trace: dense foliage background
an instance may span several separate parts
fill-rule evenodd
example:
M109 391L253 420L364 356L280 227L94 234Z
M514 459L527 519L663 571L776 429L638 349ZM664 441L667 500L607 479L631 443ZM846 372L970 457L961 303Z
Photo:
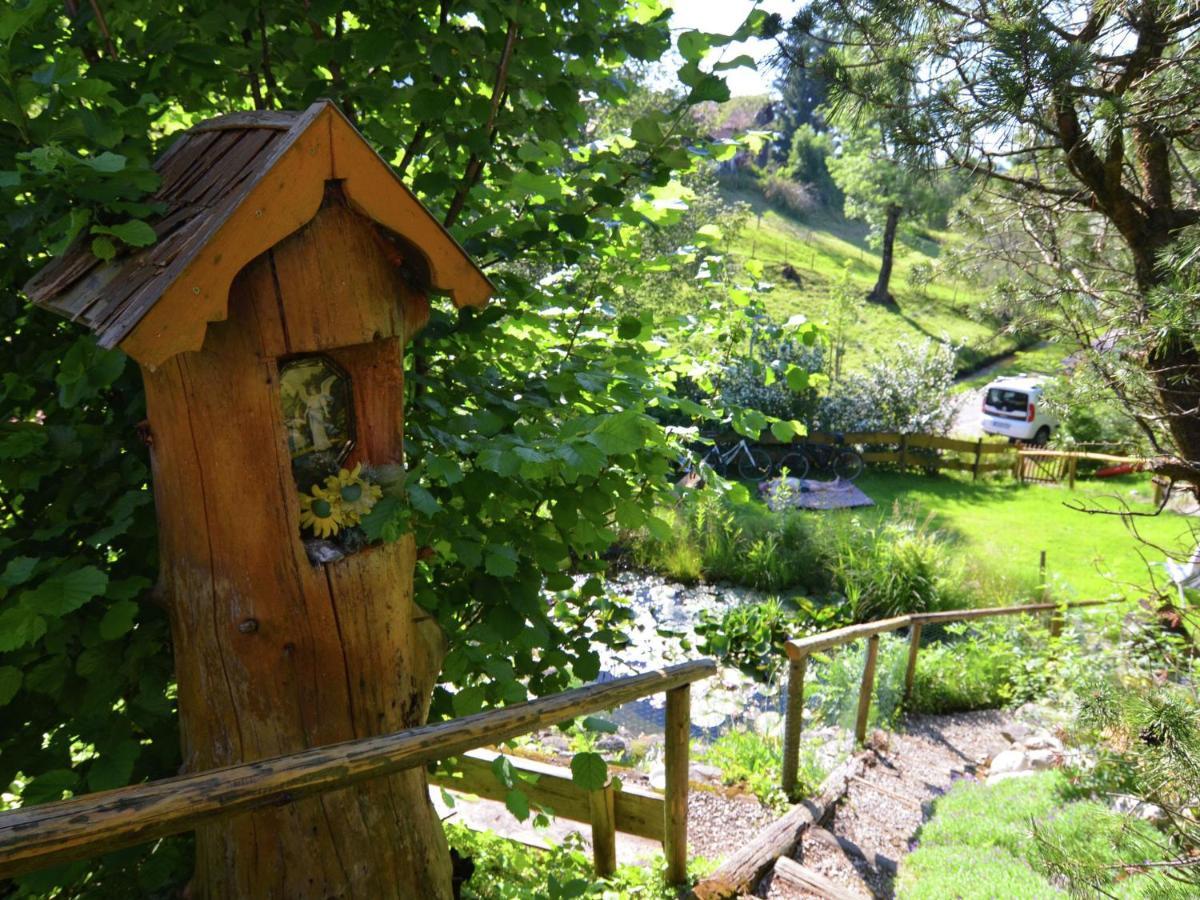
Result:
M383 537L414 527L423 548L417 593L451 637L444 679L458 691L439 690L433 715L464 714L597 675L592 640L618 640L623 610L602 599L595 579L581 585L567 573L598 571L620 528L667 528L651 513L676 445L662 423L681 410L689 418L718 415L670 393L677 375L707 381L704 360L669 358L653 317L630 300L646 248L670 257L720 317L689 319L713 348L739 336L737 311L754 300L720 268L720 227L674 230L697 192L681 182L735 148L705 144L692 133L689 106L729 96L720 75L700 70L699 59L731 38L693 33L678 38L679 92L639 95L633 69L669 51L668 14L656 0L414 2L86 3L21 0L0 10L0 302L3 306L0 370L0 779L6 804L29 803L175 773L179 763L168 628L151 590L157 568L147 452L137 433L144 414L138 368L119 352L102 352L83 331L27 304L20 287L52 254L79 240L104 258L151 241L153 161L180 129L212 115L248 108L302 108L319 97L331 96L490 273L500 290L487 312L460 316L441 308L410 350L410 509L384 506L369 523ZM188 868L186 844L167 842L23 880L24 890L127 895L134 877L144 892L178 883ZM733 423L750 434L768 423L759 413L739 413ZM543 587L563 592L557 607L543 602Z

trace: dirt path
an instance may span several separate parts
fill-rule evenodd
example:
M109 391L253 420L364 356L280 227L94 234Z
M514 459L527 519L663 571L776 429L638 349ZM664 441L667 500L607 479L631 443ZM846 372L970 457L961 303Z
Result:
M845 798L824 828L809 829L793 856L797 861L829 878L855 895L889 898L894 896L893 884L900 859L913 848L920 826L930 817L933 803L958 780L971 777L994 753L1010 746L1002 732L1019 721L1013 714L996 710L944 716L913 716L906 720L903 732L888 734L878 732L872 737L873 757L862 781L852 781ZM759 896L780 900L816 895L769 885Z

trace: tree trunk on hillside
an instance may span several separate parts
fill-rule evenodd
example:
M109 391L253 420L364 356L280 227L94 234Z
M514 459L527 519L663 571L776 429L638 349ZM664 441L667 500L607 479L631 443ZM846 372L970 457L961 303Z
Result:
M894 246L898 224L902 210L899 205L892 204L887 208L883 239L880 269L876 284L868 296L868 301L887 306L897 306L895 299L890 293L889 286L893 267L894 253Z

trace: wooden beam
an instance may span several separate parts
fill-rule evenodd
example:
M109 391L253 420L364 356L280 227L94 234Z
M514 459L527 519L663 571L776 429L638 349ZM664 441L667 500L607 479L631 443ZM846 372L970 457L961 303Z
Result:
M816 796L794 807L784 815L759 831L755 838L734 853L708 877L700 881L688 896L692 900L723 900L750 891L777 859L790 853L806 829L823 818L828 810L842 798L851 777L863 774L867 753L859 753L848 759L826 778Z
M805 867L788 856L783 856L775 861L772 879L772 884L797 892L798 896L814 895L831 900L861 900L861 895L847 890L820 873Z
M685 685L667 691L666 703L665 742L664 760L666 772L664 819L664 855L666 859L666 879L669 884L683 884L687 879L687 829L690 732L690 688Z
M588 792L590 812L594 866L597 877L607 877L616 871L616 829L614 793L611 781L601 789Z
M797 659L827 649L851 642L857 639L900 629L909 625L912 616L906 615L887 619L848 626L808 637L786 642L786 651L791 659Z
M518 773L534 777L520 783L519 788L536 805L550 808L556 816L578 822L592 822L592 811L587 792L575 785L569 769L504 753ZM492 761L502 754L492 750L473 750L456 758L450 771L439 771L430 775L429 781L449 790L503 802L507 799L508 790L492 771ZM617 831L663 842L664 801L661 795L629 784L624 784L618 789L614 789L614 812Z
M784 737L782 765L782 785L784 793L790 798L794 796L797 785L804 699L804 680L806 672L807 657L789 660L789 674L787 686L787 701L784 728Z
M608 709L654 693L674 690L716 673L715 661L703 659L602 683L595 683L548 697L424 727L320 747L280 757L118 789L0 814L0 878L7 878L47 866L87 858L193 829L196 825L271 805L281 804L450 757L576 717ZM683 776L686 789L686 755ZM676 717L681 713L675 700Z
M878 635L872 635L868 641L867 650L859 696L855 732L856 740L860 745L865 741L868 718L874 687L879 643L880 639Z
M915 679L915 673L921 638L922 626L921 622L915 622L910 627L910 644L905 679L904 700L906 704L911 700Z

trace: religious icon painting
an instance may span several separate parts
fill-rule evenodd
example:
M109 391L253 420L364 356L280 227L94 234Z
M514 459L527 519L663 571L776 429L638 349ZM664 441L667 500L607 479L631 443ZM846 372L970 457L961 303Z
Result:
M350 377L327 357L312 355L289 360L280 366L281 399L289 449L293 462L293 472L301 488L337 470L352 449L354 441L353 397Z

